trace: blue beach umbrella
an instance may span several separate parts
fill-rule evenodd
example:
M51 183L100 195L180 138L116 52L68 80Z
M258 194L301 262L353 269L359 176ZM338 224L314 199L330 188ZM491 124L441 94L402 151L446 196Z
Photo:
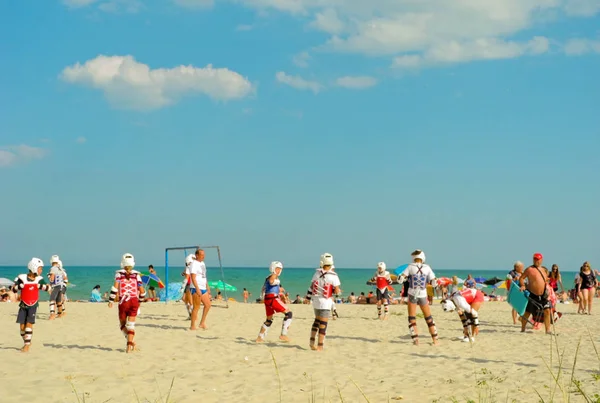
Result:
M398 267L394 270L394 274L396 274L396 276L400 276L400 275L408 266L408 264L405 264Z
M480 277L476 277L473 279L477 282L475 283L484 283L486 280L486 278Z

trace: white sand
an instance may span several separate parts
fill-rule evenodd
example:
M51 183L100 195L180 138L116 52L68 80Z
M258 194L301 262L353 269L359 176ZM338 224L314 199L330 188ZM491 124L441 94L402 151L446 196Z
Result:
M164 401L174 378L170 402L341 402L366 402L358 386L371 402L403 401L410 402L453 401L490 401L491 395L501 402L509 401L538 402L534 387L549 402L554 383L541 357L550 362L551 340L542 330L523 333L511 322L509 305L504 302L488 302L481 311L481 334L473 345L455 340L461 333L461 324L456 313L444 313L438 303L433 306L433 314L438 326L441 346L432 347L423 318L418 318L421 346L412 346L408 334L406 306L392 306L389 321L376 321L376 306L337 305L341 319L330 322L324 353L308 350L308 340L314 312L308 305L291 305L295 319L290 330L291 344L278 342L282 315L277 316L264 345L253 342L264 319L263 305L230 303L230 308L213 307L209 315L209 330L190 332L181 303L143 304L136 329L136 339L141 351L129 355L124 353L125 341L118 328L117 307L109 309L106 304L68 303L68 317L48 322L47 305L42 303L34 330L31 352L26 355L17 351L22 345L16 320L17 304L0 303L0 392L9 391L8 397L0 398L4 402L78 402L74 389L85 402L127 402ZM593 332L595 345L600 350L600 322L597 316L576 315L576 304L558 307L566 315L557 323L559 350L566 350L563 376L567 385L578 339L583 336L575 376L588 394L600 393L600 381L593 377L600 372L600 363L587 332L588 328ZM553 371L558 370L556 347L552 348ZM281 401L278 377L271 354L275 357L281 381ZM571 402L585 401L581 396L573 394ZM554 402L565 401L558 390ZM599 310L600 300L594 300Z

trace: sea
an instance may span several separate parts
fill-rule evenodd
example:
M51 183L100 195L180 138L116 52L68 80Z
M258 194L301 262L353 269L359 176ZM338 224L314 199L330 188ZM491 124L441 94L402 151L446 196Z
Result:
M250 300L254 301L259 297L264 282L269 273L268 268L244 267L224 267L222 271L217 267L207 267L207 277L209 282L221 280L226 283L235 287L236 291L221 291L229 298L233 298L238 301L242 300L242 292L245 287L251 294ZM70 285L67 290L68 299L87 301L94 286L100 285L102 293L109 291L112 285L114 273L119 267L105 266L74 266L65 268L69 277ZM353 291L357 296L362 292L374 291L375 287L365 284L375 273L375 269L367 268L335 268L341 282L342 295L345 299ZM304 296L314 273L315 268L285 268L280 278L281 283L292 299L297 295ZM487 279L495 277L505 279L511 268L504 270L486 270L434 269L437 278L457 276L465 280L470 273L474 278L481 277ZM27 268L19 266L0 266L0 278L6 278L12 281L18 275L27 272ZM171 285L169 289L179 288L174 284L181 285L183 268L169 266L169 273L168 280ZM576 271L563 271L561 275L564 286L566 290L573 288ZM164 267L153 267L162 281L166 284L167 280ZM507 290L497 289L495 295L505 295ZM492 287L487 286L482 289L487 293L492 293ZM48 294L42 293L40 300L48 300ZM389 272L393 274L395 269L388 268ZM49 267L45 267L44 277L47 273ZM395 289L400 291L399 286L394 284ZM146 268L141 269L135 268L144 273ZM212 289L212 294L216 295L216 290Z

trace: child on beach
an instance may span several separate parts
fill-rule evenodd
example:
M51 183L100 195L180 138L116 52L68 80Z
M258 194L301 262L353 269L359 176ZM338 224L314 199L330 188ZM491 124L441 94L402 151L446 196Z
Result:
M419 345L418 333L416 323L416 310L418 305L423 314L433 341L434 346L438 344L438 336L435 324L432 317L430 307L428 302L426 284L433 284L436 279L434 273L429 265L425 264L426 257L423 251L419 250L415 250L411 255L413 262L409 264L401 274L398 282L402 283L408 280L409 284L408 297L408 312L409 330L414 344Z
M331 310L333 302L332 295L340 293L340 281L337 273L331 270L334 263L332 254L326 253L321 256L321 267L317 269L312 278L311 284L307 292L306 300L311 300L313 305L315 316L311 331L310 346L312 350L322 351L324 347L324 343L329 318L331 314ZM319 333L317 346L315 346L317 332Z
M273 322L273 317L275 313L284 313L284 319L280 336L280 340L287 342L289 341L287 334L292 321L292 313L287 307L280 297L281 283L279 278L283 270L282 262L274 261L269 265L270 275L265 280L262 290L263 297L266 313L266 319L259 332L256 342L264 342L269 329Z
M22 352L28 352L31 344L33 329L35 322L39 297L39 290L50 292L50 286L45 283L41 275L43 268L43 263L41 259L33 257L28 264L28 273L17 276L12 287L14 293L20 291L21 295L17 320L20 326L20 333L25 345L21 349Z
M191 264L195 259L195 254L188 254L185 259L185 268L181 275L184 277L181 290L183 294L182 299L188 313L188 317L187 320L191 320L193 305L192 296L190 290L191 278L189 270Z
M62 263L58 255L53 255L50 260L52 266L48 275L49 282L52 288L49 301L49 305L50 313L49 320L54 320L56 317L56 309L58 312L58 316L59 318L65 315L63 301L66 290L66 282L68 281L66 273L62 267Z
M129 353L136 349L136 345L134 341L135 331L135 321L140 305L140 301L143 301L146 295L145 291L142 285L142 280L139 272L134 270L135 264L134 255L127 253L122 256L121 265L121 269L116 271L114 284L111 289L108 305L110 309L117 298L119 299L118 316L119 314L120 329L127 340L126 352Z
M392 281L390 274L386 269L386 265L385 262L379 262L377 268L375 275L369 282L375 283L377 288L376 293L378 318L382 320L387 320L389 311L388 305L389 303L389 297L388 286L391 285ZM382 304L384 307L384 314L382 317Z

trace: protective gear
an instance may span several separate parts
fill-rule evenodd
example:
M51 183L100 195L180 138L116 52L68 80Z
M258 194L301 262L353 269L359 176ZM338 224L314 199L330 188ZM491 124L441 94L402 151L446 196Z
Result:
M379 262L377 268L379 272L384 272L386 270L386 266L385 262Z
M188 266L193 260L197 260L196 259L194 254L190 254L186 256L185 261L185 265Z
M273 322L271 319L267 319L263 324L260 331L258 337L264 340L268 333L268 331Z
M134 333L135 327L135 322L127 321L125 325L126 329L127 329L128 333L133 331Z
M55 310L56 304L54 301L50 301L49 306L51 316L55 314Z
M58 255L53 255L50 260L51 265L52 264L55 263L59 263L60 261L60 259Z
M26 327L25 329L25 333L23 336L24 341L25 345L29 345L31 344L33 329L29 327Z
M111 288L109 300L110 302L114 302L116 300L117 292L118 294L118 289L116 287L112 286Z
M426 261L426 257L424 252L420 250L415 250L411 255L412 260L413 262L417 259L421 259L422 263L425 263Z
M334 264L333 256L329 253L324 253L321 257L320 262L320 266L321 268L328 265L329 266L333 266Z
M429 328L429 329L432 339L436 340L438 336L437 331L435 324L431 315L427 317L425 317L425 320Z
M36 274L37 276L38 270L39 268L44 266L43 262L41 259L33 257L31 260L28 264L28 268L30 272Z
M408 316L409 328L410 333L413 340L413 341L418 338L418 335L416 327L416 317L414 316Z
M287 335L289 328L292 322L292 312L290 311L286 313L285 314L284 320L283 322L281 335L285 336L286 335Z
M277 268L281 268L283 271L283 265L281 262L277 261L272 261L269 267L270 273L275 273L275 271Z
M135 266L135 262L133 254L127 253L122 256L121 265L121 269L125 269L123 268L128 267L134 268Z

